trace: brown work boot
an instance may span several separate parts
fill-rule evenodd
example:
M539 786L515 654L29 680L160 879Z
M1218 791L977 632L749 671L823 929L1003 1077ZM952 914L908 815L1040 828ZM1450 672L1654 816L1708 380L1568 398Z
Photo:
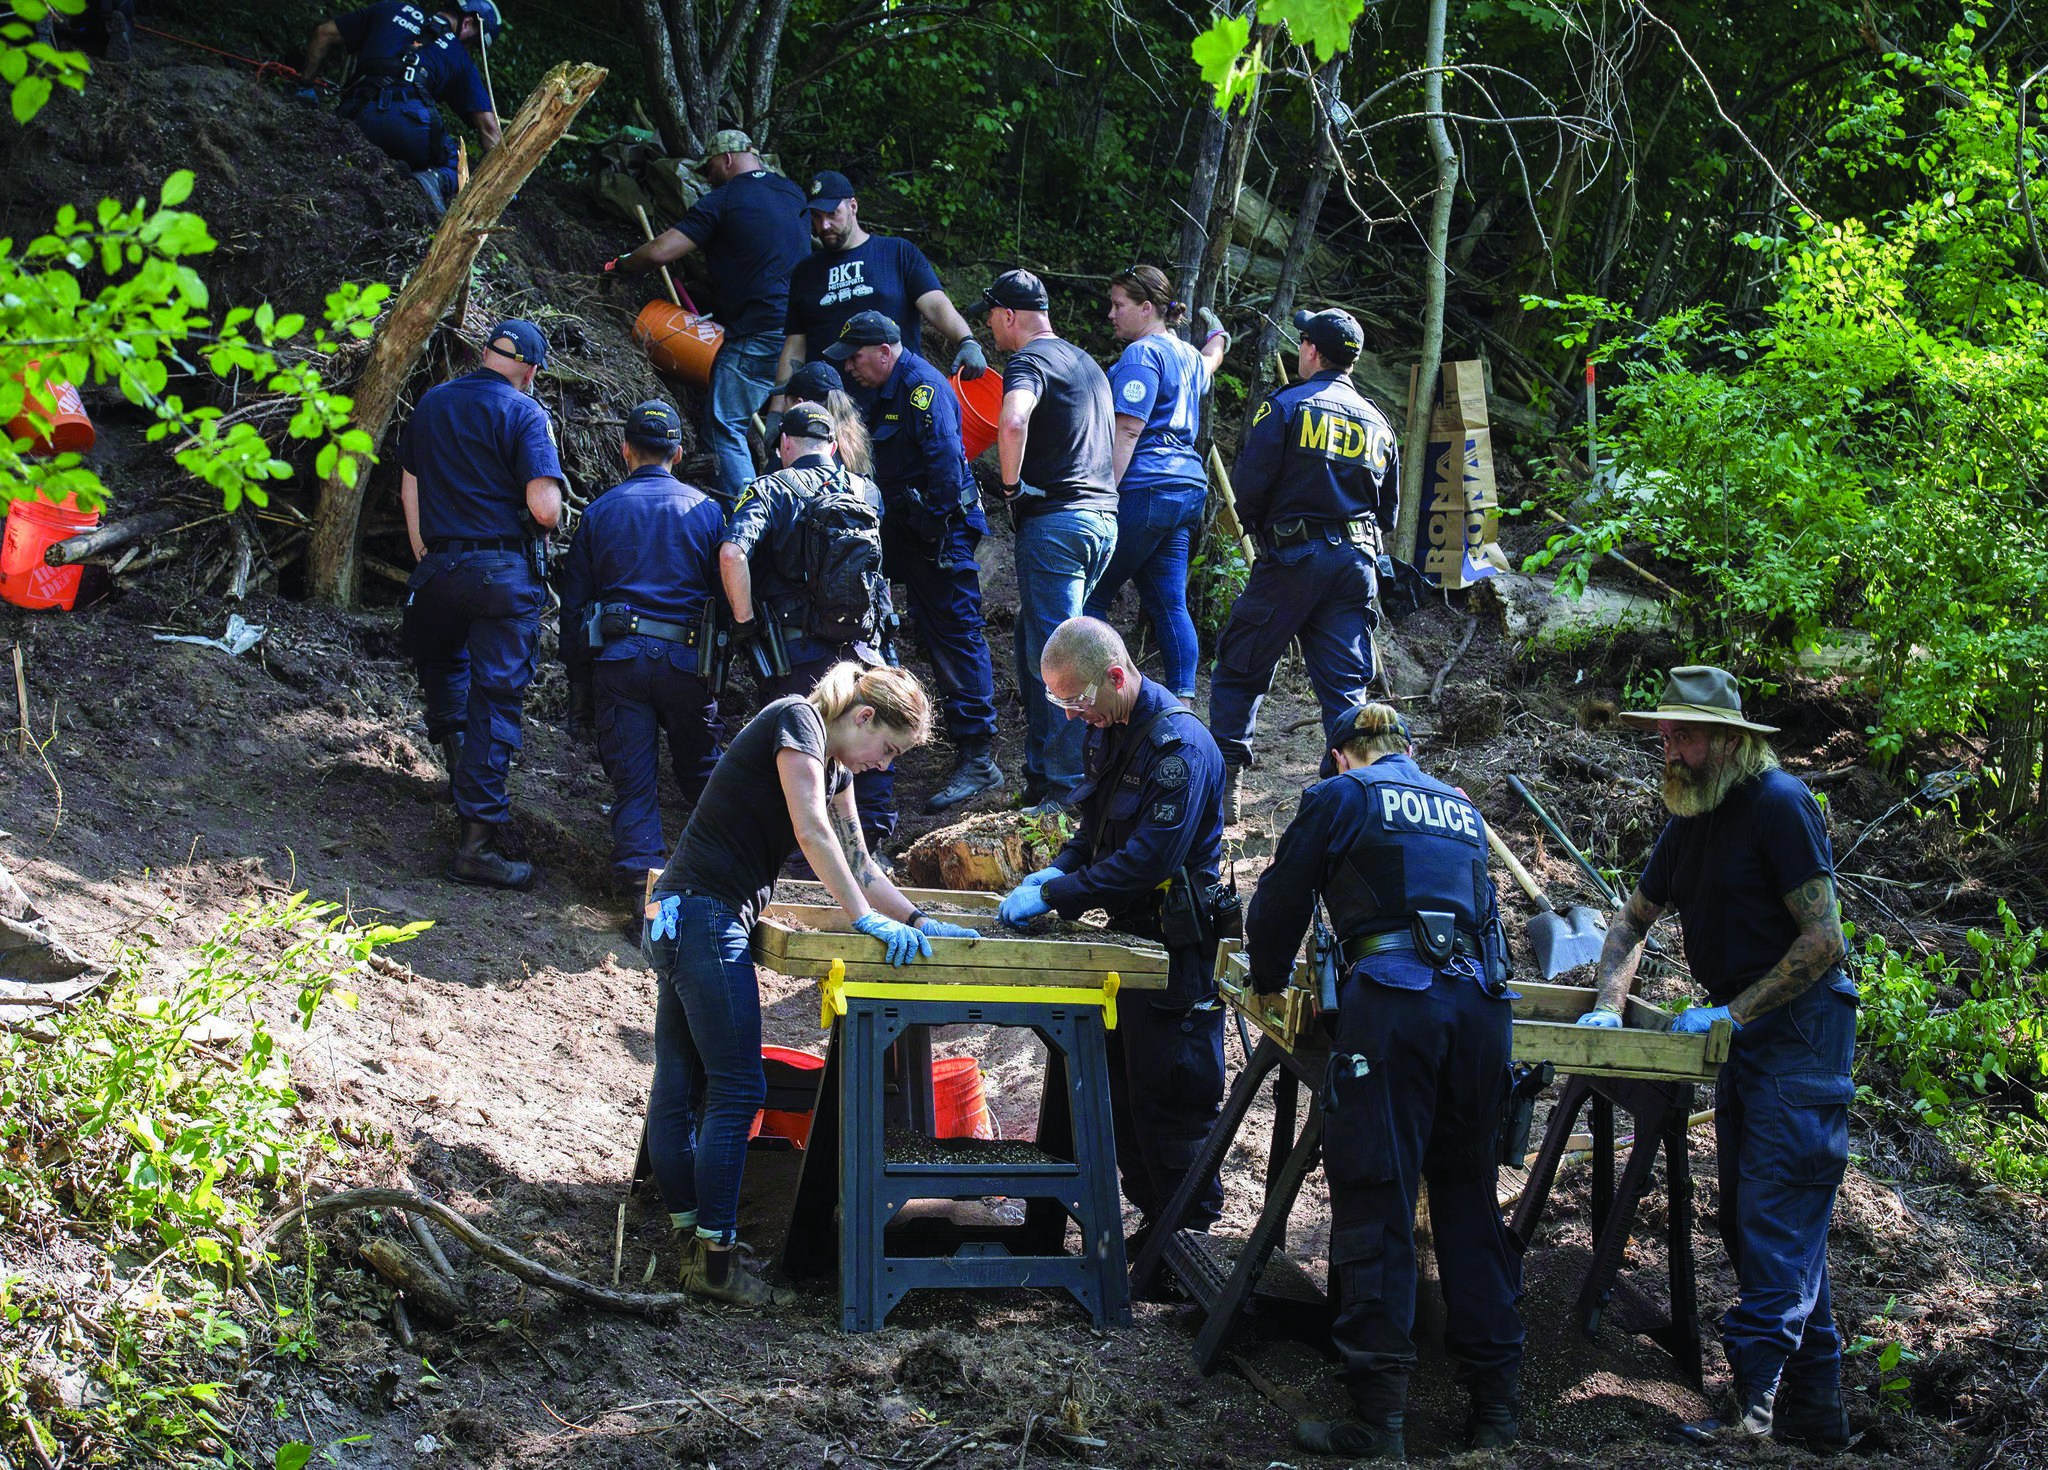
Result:
M713 1252L700 1241L695 1255L686 1253L682 1281L684 1289L697 1296L738 1306L759 1309L785 1308L794 1304L796 1296L793 1290L770 1285L740 1260L737 1250L727 1250L724 1279L714 1284L710 1278Z

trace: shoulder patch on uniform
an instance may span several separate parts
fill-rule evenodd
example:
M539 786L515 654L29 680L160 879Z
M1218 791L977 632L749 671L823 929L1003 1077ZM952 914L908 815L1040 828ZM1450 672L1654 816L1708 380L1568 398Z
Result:
M1121 390L1121 394L1125 401L1134 404L1141 402L1145 395L1144 383L1134 378L1125 383Z
M1155 770L1155 777L1161 786L1168 789L1177 789L1186 785L1190 776L1189 768L1185 759L1178 755L1170 755L1160 761Z
M913 407L921 411L929 409L933 400L933 391L929 385L920 384L911 392L910 401Z
M1261 402L1252 420L1253 426L1257 426L1270 416L1273 410L1272 401L1269 399Z
M1163 824L1176 825L1183 819L1182 801L1178 798L1156 802L1152 808L1152 819Z

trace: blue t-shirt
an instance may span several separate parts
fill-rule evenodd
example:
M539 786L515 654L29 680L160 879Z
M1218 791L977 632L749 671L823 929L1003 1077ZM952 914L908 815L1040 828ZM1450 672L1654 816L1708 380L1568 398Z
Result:
M782 332L792 271L807 255L811 244L804 193L794 182L764 169L737 176L704 195L675 227L696 243L718 299L718 319L730 337L751 337Z
M493 371L483 368L430 389L421 398L401 437L401 466L418 479L420 528L423 539L500 539L524 535L527 483L538 478L563 479L553 428L545 408Z
M411 73L410 84L432 99L445 103L465 118L494 110L487 90L463 44L419 6L399 0L383 1L333 18L347 48L364 62L393 61L405 64ZM363 85L397 85L405 83L404 73L394 76L367 74L360 79Z
M1204 466L1194 447L1200 426L1200 399L1209 387L1209 368L1197 349L1171 332L1156 332L1131 342L1108 374L1116 413L1141 419L1144 424L1119 487L1121 492L1168 483L1206 484Z
M785 332L806 336L806 360L817 361L850 317L864 310L877 310L897 322L906 350L918 351L922 323L915 304L922 295L943 288L935 271L919 249L907 239L871 235L858 246L838 252L817 251L799 263L791 274Z
M1796 777L1774 768L1735 786L1715 809L1700 816L1673 818L1660 836L1638 887L1650 902L1680 911L1687 964L1714 1004L1726 1004L1782 960L1799 931L1783 899L1816 875L1834 876L1833 859L1823 811L1809 790ZM1853 997L1855 986L1838 967L1825 983Z
M694 623L719 583L716 557L724 518L720 506L696 487L677 481L665 465L643 466L591 502L583 514L563 565L561 592L564 608L574 610L593 602L625 604L647 617L682 624ZM631 639L612 644L601 657L623 658L634 654Z

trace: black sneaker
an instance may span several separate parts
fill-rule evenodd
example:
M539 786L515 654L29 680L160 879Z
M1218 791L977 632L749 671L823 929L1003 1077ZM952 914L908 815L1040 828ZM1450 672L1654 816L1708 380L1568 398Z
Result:
M984 748L978 752L964 748L946 784L927 799L923 809L929 814L936 814L961 804L983 792L1001 787L1004 781L1002 770Z
M1296 1423L1292 1437L1295 1445L1307 1453L1365 1461L1406 1461L1403 1435L1403 1415L1398 1413L1371 1420L1357 1418L1332 1421L1301 1420Z

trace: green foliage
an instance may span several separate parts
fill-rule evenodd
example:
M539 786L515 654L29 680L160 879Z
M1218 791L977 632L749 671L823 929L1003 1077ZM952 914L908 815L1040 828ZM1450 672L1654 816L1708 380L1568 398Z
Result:
M73 51L63 51L35 38L35 26L54 14L82 15L87 0L8 0L8 18L0 23L0 82L9 86L12 116L17 124L26 124L50 98L57 84L80 91L91 66L84 55Z
M1842 1348L1844 1359L1852 1359L1874 1354L1875 1379L1873 1385L1879 1401L1899 1412L1910 1408L1910 1380L1903 1370L1903 1365L1918 1360L1918 1355L1905 1348L1901 1341L1880 1339L1866 1334L1860 1335ZM1889 1318L1896 1308L1896 1296L1890 1297L1880 1315Z
M1239 18L1220 14L1212 25L1191 43L1191 54L1203 79L1214 91L1215 107L1225 112L1252 92L1265 69L1258 53L1249 51L1251 22L1248 14Z
M1191 612L1199 630L1212 639L1219 635L1248 579L1251 569L1239 546L1212 532L1205 549L1191 558L1189 565L1189 600Z

